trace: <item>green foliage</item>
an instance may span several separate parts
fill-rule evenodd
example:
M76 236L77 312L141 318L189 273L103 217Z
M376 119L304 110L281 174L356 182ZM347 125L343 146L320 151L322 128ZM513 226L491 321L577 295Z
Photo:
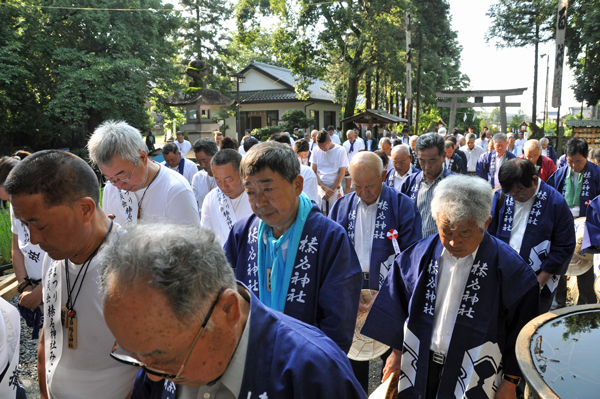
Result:
M60 8L21 7L21 1L17 0L3 6L0 15L0 64L8 63L9 68L0 67L0 127L3 131L4 146L32 145L35 149L53 147L83 147L87 137L98 124L108 119L123 119L141 130L147 130L151 124L146 101L157 102L157 94L176 88L177 69L174 62L177 51L175 36L182 20L173 12L137 11L132 12L83 10L71 10ZM158 0L83 0L77 3L78 7L162 9L173 7ZM72 7L73 3L66 0L54 0L51 5L58 7Z
M598 27L600 23L600 0L571 0L569 4L569 8L567 13L569 22L566 31L567 60L568 64L573 70L576 83L572 86L576 99L580 102L586 101L589 106L597 105L600 100L600 62L600 31Z
M424 133L433 132L437 132L436 124L440 119L441 117L439 109L432 107L429 112L421 114L419 124L419 131L415 133L419 135Z
M519 125L523 122L525 121L526 116L524 112L520 109L517 115L515 115L509 125L509 130L517 132L519 131Z
M291 133L294 128L307 128L315 124L315 120L311 118L307 118L305 113L301 110L295 109L290 109L285 112L281 118L285 123L278 126L282 129L279 131L288 131Z
M10 212L9 209L4 207L5 206L0 206L0 264L7 264L12 262L12 237Z
M252 136L260 140L261 141L265 141L269 139L272 134L277 133L283 131L281 127L281 125L277 126L266 126L259 129L253 129L251 133Z

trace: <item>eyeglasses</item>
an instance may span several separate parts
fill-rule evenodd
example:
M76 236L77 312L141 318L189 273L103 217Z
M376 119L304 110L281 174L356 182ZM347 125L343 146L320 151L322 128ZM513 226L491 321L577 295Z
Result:
M124 183L128 182L131 178L135 170L138 165L134 163L134 167L132 171L129 176L129 177L123 179L119 179L115 180L109 178L102 174L103 175L101 175L104 182L104 183L109 182L114 185L120 183Z
M122 363L141 368L148 373L159 377L177 381L184 380L180 378L185 366L193 351L197 342L205 328L218 302L221 295L224 291L226 287L222 287L219 291L204 320L194 340L192 345L187 354L177 374L175 375L156 369L147 365L147 364L127 355L119 354L115 353L118 345L116 340L110 355L112 358Z

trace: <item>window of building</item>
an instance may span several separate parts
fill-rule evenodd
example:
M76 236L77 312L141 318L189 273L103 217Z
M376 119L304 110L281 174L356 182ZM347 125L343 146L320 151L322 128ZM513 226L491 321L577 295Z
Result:
M319 115L319 111L315 110L311 110L310 113L310 118L313 119L314 119L315 123L311 125L311 128L314 129L319 129L320 124Z
M189 110L189 119L192 120L196 120L197 118L197 111L195 110Z
M335 127L337 125L336 120L336 112L334 111L324 111L324 126L326 127L331 125Z

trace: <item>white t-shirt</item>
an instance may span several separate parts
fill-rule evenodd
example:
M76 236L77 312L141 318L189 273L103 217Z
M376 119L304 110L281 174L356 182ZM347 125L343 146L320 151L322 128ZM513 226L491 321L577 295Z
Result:
M201 211L204 199L209 192L213 189L217 187L213 176L209 176L205 170L201 170L194 175L192 181L192 189L195 197L198 204L198 210Z
M360 151L365 149L364 142L364 141L356 139L355 139L354 143L353 150L352 152L348 152L350 151L351 144L349 140L345 141L343 145L348 157L348 161L351 162L352 158Z
M515 140L515 147L517 147L519 154L523 155L523 148L526 142L526 140L524 139L519 139Z
M183 175L190 184L192 184L192 180L194 175L198 172L198 168L195 163L188 159L182 157L181 162L185 162L184 163ZM166 161L164 161L160 164L165 167L178 173L179 173L179 166L172 168L166 164Z
M355 250L363 272L369 272L372 251L373 235L379 200L368 206L363 200L359 198L357 206Z
M320 179L325 185L330 186L334 183L339 173L339 169L342 167L349 167L349 161L346 152L340 145L334 145L334 147L325 152L316 147L311 154L311 163L317 165L317 172Z
M230 230L225 223L220 209L220 205L218 199L218 194L222 192L218 188L208 193L203 203L201 213L201 227L209 229L213 231L220 241L221 245L225 244L228 238ZM250 214L253 213L246 193L245 191L235 199L228 198L230 202L230 207L234 210L233 214L230 213L232 224Z
M147 221L166 221L178 224L189 224L200 225L200 220L197 203L191 188L187 180L177 172L173 171L168 168L161 167L158 175L149 187L133 192L119 190L111 184L107 183L104 190L102 208L106 214L114 214L116 222L122 224L129 222L135 222L137 219L138 205L145 191L147 191L142 203L142 212L141 219ZM126 211L131 206L131 216L129 221Z
M303 192L313 201L320 207L321 199L318 192L318 185L317 178L312 168L304 165L300 165L300 173L304 179L303 186Z
M42 273L42 264L46 253L37 245L32 244L30 241L29 229L19 220L15 216L11 205L10 209L11 221L11 231L18 236L18 246L24 257L24 264L28 277L37 280L41 279Z
M191 150L192 146L190 142L186 140L183 141L183 143L179 143L176 139L174 142L177 146L183 158L190 150Z
M338 145L341 145L341 143L340 139L338 135L334 134L335 135L330 135L330 138L332 142Z
M109 355L115 341L115 338L107 327L103 316L102 305L103 294L99 284L101 272L100 261L102 254L102 249L91 262L74 306L77 322L77 350L68 349L68 331L59 324L56 328L62 328L62 353L48 389L52 398L71 399L89 398L100 399L126 398L130 392L137 372L137 368L115 361ZM66 305L68 295L65 273L65 261L61 260L59 265L62 269L61 294L61 304L56 309L60 314L60 309ZM43 268L44 276L43 282L44 298L46 295L49 269L55 261L46 255ZM69 262L70 282L74 283L81 266ZM44 313L46 329L50 321L46 308ZM44 331L44 340L50 339L49 333ZM120 227L114 224L112 235ZM46 371L48 368L48 353L46 353ZM76 286L78 290L81 276Z

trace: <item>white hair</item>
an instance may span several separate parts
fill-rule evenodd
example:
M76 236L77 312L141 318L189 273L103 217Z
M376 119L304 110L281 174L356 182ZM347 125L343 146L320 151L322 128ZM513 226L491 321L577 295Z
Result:
M445 136L446 136L447 132L447 129L443 126L438 129L438 134Z
M494 144L495 143L499 141L507 141L507 135L504 133L496 133L493 137Z
M538 148L540 152L542 149L542 147L540 141L533 139L529 139L524 145L523 150L528 149Z
M404 144L397 145L393 147L392 151L392 155L393 155L398 152L403 152L408 156L410 156L410 148L407 144L403 143Z
M545 137L544 137L539 140L540 144L545 144L549 143L549 140Z
M452 175L442 180L437 186L434 191L434 195L431 204L431 210L433 219L437 221L440 216L443 216L447 223L451 226L467 221L473 221L483 231L491 213L491 207L493 194L492 189L488 182L478 177L461 175Z
M88 142L87 147L91 161L95 164L110 165L114 157L118 156L124 160L130 161L137 165L139 164L140 150L148 154L148 149L143 139L140 131L123 121L108 120L99 125L91 136Z
M412 135L411 137L410 135L409 142L416 142L418 138L418 136L416 135Z

